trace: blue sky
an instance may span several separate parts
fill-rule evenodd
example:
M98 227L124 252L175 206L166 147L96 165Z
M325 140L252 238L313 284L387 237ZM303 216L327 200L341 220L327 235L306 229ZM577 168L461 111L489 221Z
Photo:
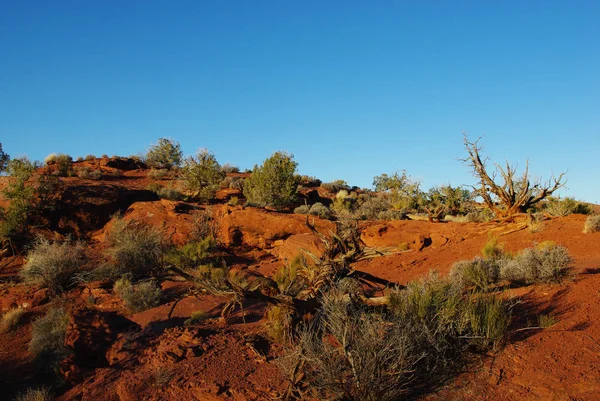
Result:
M439 184L474 184L467 166L456 160L464 155L462 132L482 140L491 159L529 165L533 175L545 177L568 169L568 189L562 194L600 203L600 61L600 2L594 1L321 1L12 1L0 0L0 140L8 154L42 159L51 152L64 152L73 156L140 153L162 136L178 140L187 154L206 147L215 153L221 163L230 162L249 169L279 149L294 153L300 172L326 180L343 179L354 185L370 187L373 176L405 169L426 188Z

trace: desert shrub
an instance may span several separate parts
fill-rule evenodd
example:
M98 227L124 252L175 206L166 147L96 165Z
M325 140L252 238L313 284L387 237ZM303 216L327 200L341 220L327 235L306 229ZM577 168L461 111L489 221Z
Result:
M50 401L54 400L51 389L48 387L42 387L40 388L30 388L18 394L14 400L15 401Z
M133 286L128 278L121 278L115 284L113 290L124 302L126 307L130 310L135 313L149 309L158 305L162 296L162 292L159 286L153 281L145 281Z
M183 155L178 142L168 138L159 138L158 142L149 148L145 156L146 164L152 168L161 169L170 169L181 164Z
M347 181L341 180L336 180L327 183L323 183L322 182L321 187L325 189L331 193L335 193L336 194L343 190L349 192L351 189L346 182Z
M221 188L237 189L240 190L243 188L243 178L239 177L232 176L228 176L223 179L223 180L220 185Z
M593 212L589 205L577 201L573 198L567 197L561 199L560 197L549 197L543 208L544 211L552 216L566 216L570 214L589 214Z
M479 258L476 258L470 261L461 261L454 264L450 273L450 278L455 285L459 288L472 288L476 291L487 291L489 287L497 283L500 272L500 268L499 264L496 260L492 260Z
M282 305L270 305L266 312L266 322L265 326L269 337L279 344L287 344L290 342L292 334L292 317L289 309Z
M315 177L304 175L300 175L298 179L299 183L299 185L301 185L305 187L317 187L321 185L322 181L319 179Z
M510 315L505 302L499 298L491 296L485 297L477 297L469 302L466 311L465 317L472 337L470 345L481 351L492 350L497 350L504 341L510 321Z
M18 308L13 308L9 310L3 314L0 320L0 333L4 333L8 332L13 331L20 325L21 319L25 313L25 309L21 307L16 307Z
M273 208L280 209L288 206L296 200L296 195L298 183L298 178L295 173L298 164L293 160L293 156L284 152L276 152L272 156L265 160L260 167L255 166L251 176L245 180L243 192L248 204L260 207L268 206Z
M309 211L308 214L318 216L323 219L330 219L332 216L331 212L328 207L327 207L320 202L316 202L311 206Z
M302 205L295 208L294 211L295 214L308 214L310 210L310 207L307 205Z
M500 265L500 277L511 282L519 284L528 284L540 282L558 282L566 275L571 259L566 248L550 243L543 243L534 248L529 248L522 251L515 257L511 259L503 261Z
M187 189L194 194L193 196L204 202L212 199L219 188L220 184L225 177L225 173L222 170L214 155L204 148L197 153L196 157L189 157L185 160L184 165L181 171L181 176Z
M114 267L118 274L128 273L132 274L133 278L144 277L149 274L154 275L160 270L161 266L162 249L164 241L162 233L156 229L144 223L133 220L129 221L125 221L121 216L115 216L113 220L112 226L108 232L106 238L107 245L106 254L112 261Z
M481 209L474 211L470 212L465 215L466 219L466 221L471 222L482 223L491 221L494 217L494 216L493 212L489 209Z
M46 359L50 361L57 361L69 355L69 350L65 345L65 341L68 323L70 318L63 308L51 308L43 317L39 318L32 323L32 333L31 340L29 344L29 351L38 358Z
M164 178L168 175L169 171L169 170L165 168L159 169L153 169L155 168L148 170L147 176L149 179L160 180Z
M33 247L28 254L23 268L21 274L27 283L39 285L48 289L54 294L60 293L72 286L74 275L82 269L82 265L84 261L84 248L83 244L69 241L57 242L52 242L42 237L38 237Z
M307 263L306 258L303 253L300 253L289 262L284 264L273 276L273 279L276 283L281 293L286 295L295 296L304 288L301 282L297 279L298 273Z
M481 250L481 254L484 259L489 260L497 260L506 256L503 249L503 245L497 243L497 237L489 237L488 241L484 245Z
M35 189L29 182L37 166L25 157L10 160L7 165L6 169L10 177L9 183L2 193L10 202L9 206L3 214L2 222L0 226L0 237L14 238L20 236L25 236L29 220L34 208L35 193Z
M74 160L77 162L83 162L84 160L85 159L81 156L78 157Z
M0 173L4 171L7 167L10 160L10 156L6 153L3 150L1 142L0 145Z
M200 310L192 313L190 317L184 323L185 326L189 326L197 324L207 319L210 316L204 311Z
M85 156L84 160L87 161L92 161L96 159L95 155L89 154Z
M99 180L102 176L102 175L101 171L97 170L92 171L89 167L85 166L83 167L79 167L75 168L75 172L78 177L84 179Z
M197 210L192 213L192 221L189 238L191 242L200 242L208 237L212 238L218 242L220 229L219 221L213 217L211 210L207 208L208 209Z
M57 154L53 153L48 155L44 160L47 165L55 165L57 169L57 174L61 176L67 176L72 174L72 168L73 160L71 156L64 154Z
M239 198L237 196L233 196L229 199L228 204L228 205L233 206L237 206L239 203Z
M374 177L373 184L375 191L386 194L393 209L400 210L404 210L407 212L418 210L419 206L419 201L422 194L419 188L419 182L413 180L407 175L406 171L396 172L390 176L386 174Z
M170 187L160 187L156 192L156 193L161 199L165 199L175 201L180 201L185 199L185 197L182 193L175 189Z
M180 268L194 268L206 263L211 257L211 253L216 245L214 238L210 235L197 242L190 242L181 247L171 249L165 256L165 261Z
M226 163L221 166L221 170L225 173L238 173L240 172L240 168L237 166L233 165L229 163Z
M590 233L599 232L600 230L600 215L590 215L592 216L588 216L584 224L584 227L583 232L586 233Z
M389 197L382 195L376 195L370 197L362 202L358 207L355 212L357 218L365 220L375 220L379 219L384 220L398 220L406 218L407 209L395 209L391 203Z

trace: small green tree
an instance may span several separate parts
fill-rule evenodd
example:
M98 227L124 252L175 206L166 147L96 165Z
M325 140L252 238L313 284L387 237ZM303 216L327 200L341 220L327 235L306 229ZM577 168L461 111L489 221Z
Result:
M0 172L4 172L7 167L7 165L10 160L10 156L4 152L2 147L2 143L0 143Z
M146 154L146 162L151 168L166 169L170 169L181 164L183 155L178 142L168 138L159 138L158 143L149 148Z
M390 176L384 174L374 177L373 184L375 191L385 193L389 198L390 202L394 209L408 211L413 210L418 208L419 198L421 194L419 187L419 182L412 180L410 176L408 176L405 170L397 172Z
M205 149L200 149L196 156L187 158L181 172L181 176L185 183L188 190L192 191L195 197L203 201L207 201L213 198L226 174L223 170L213 154Z
M275 152L270 158L266 159L260 167L255 166L251 176L245 181L243 193L247 200L248 204L261 207L268 206L280 209L289 206L296 200L296 196L299 178L296 174L297 163L293 159L293 155L283 152Z

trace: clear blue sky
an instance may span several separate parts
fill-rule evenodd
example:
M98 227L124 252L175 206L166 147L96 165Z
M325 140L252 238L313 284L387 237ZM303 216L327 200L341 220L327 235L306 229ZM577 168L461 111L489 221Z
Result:
M301 173L317 176L326 181L340 178L359 186L370 187L373 176L404 168L426 188L438 184L468 184L474 182L467 167L456 160L464 155L462 133L467 131L472 138L481 136L491 159L523 164L529 158L532 173L545 177L568 169L568 190L562 194L600 203L600 1L326 1L128 1L16 1L0 0L0 140L8 154L41 159L53 151L73 155L138 154L163 135L178 140L187 154L206 147L215 153L221 163L230 162L248 169L278 149L294 153Z

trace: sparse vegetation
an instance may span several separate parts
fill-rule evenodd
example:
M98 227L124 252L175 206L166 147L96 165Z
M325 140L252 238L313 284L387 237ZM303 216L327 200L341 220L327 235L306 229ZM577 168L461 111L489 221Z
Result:
M60 294L74 284L73 279L76 273L82 269L82 265L84 261L84 248L83 244L77 242L65 241L60 242L56 241L52 242L42 237L38 237L33 247L28 254L23 268L21 273L26 283L38 285L49 289L52 294Z
M328 207L319 202L317 202L311 206L308 212L308 214L318 216L323 219L328 219L332 218L332 214ZM296 212L295 209L294 212Z
M21 319L25 313L25 309L21 307L17 307L9 310L3 314L0 320L0 333L5 333L16 330L19 326L21 322Z
M226 163L221 166L221 169L224 173L229 174L238 173L240 172L240 168L237 166L233 165L229 163Z
M583 232L586 233L592 233L599 232L600 230L600 215L591 215L589 216L588 216L584 224Z
M192 313L189 319L187 319L184 323L185 326L189 326L194 325L200 323L208 318L209 315L204 311L200 310Z
M100 170L91 170L89 167L86 166L82 167L76 167L75 170L76 175L80 178L94 180L99 180L102 176L102 174Z
M279 209L284 208L292 204L296 199L297 188L299 180L296 174L297 163L293 160L293 156L284 152L276 152L259 167L255 166L251 176L244 182L244 194L249 205L261 207L267 206Z
M302 205L295 208L294 211L295 214L308 214L309 210L310 212L310 207L307 205Z
M34 355L39 358L47 361L51 364L56 362L65 357L69 354L69 350L65 345L65 341L68 323L70 318L64 309L60 308L53 308L48 310L46 315L36 320L32 324L32 336L29 345L29 351Z
M44 159L45 163L49 166L56 166L56 173L60 176L70 176L73 171L73 166L72 168L73 161L72 157L66 154L60 154L52 153Z
M161 180L168 176L169 170L165 168L159 169L158 169L153 168L148 171L147 176L149 178L155 180Z
M167 170L180 165L182 161L183 155L178 142L168 138L159 138L158 142L149 148L145 156L145 161L148 166L155 169L167 169Z
M17 395L14 401L50 401L54 400L51 389L48 387L42 387L40 388L30 388L21 393Z
M577 201L573 198L569 197L562 198L558 197L548 197L547 201L543 205L543 210L547 213L552 216L566 216L572 214L591 214L592 210L589 205Z
M128 278L121 278L114 284L114 291L124 302L126 307L130 310L135 313L149 309L158 305L162 296L162 292L159 286L153 281L145 281L135 285L132 284Z

